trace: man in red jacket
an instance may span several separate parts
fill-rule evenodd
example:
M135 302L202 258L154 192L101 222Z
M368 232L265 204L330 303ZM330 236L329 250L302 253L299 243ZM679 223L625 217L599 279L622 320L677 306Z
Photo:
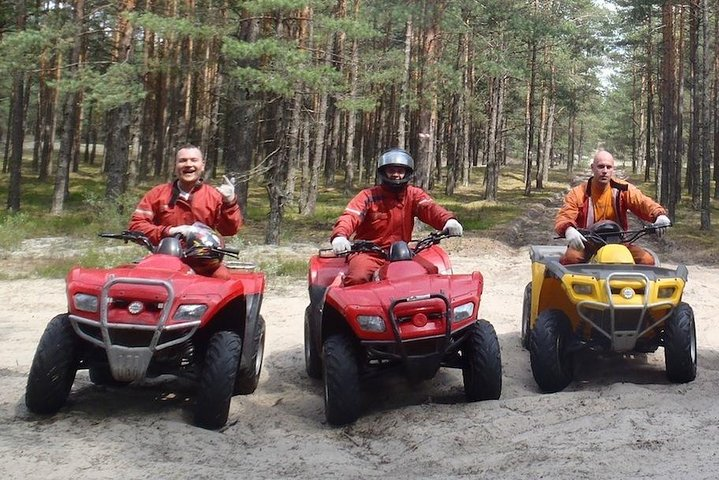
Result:
M628 221L627 212L630 211L644 221L652 222L653 226L658 227L657 234L662 235L666 227L670 225L670 221L664 208L632 185L614 177L614 158L609 152L601 150L595 156L591 165L592 177L585 183L580 184L569 191L555 220L555 230L558 235L563 236L569 241L565 255L560 258L560 263L564 264L585 263L595 252L585 247L586 239L576 228L587 228L602 220L613 220L620 224L624 230L628 230ZM627 246L637 264L654 265L654 260L651 254L637 245L629 244Z
M157 245L162 238L179 234L185 238L193 232L192 223L201 222L225 236L231 236L237 233L242 224L242 216L236 200L234 185L225 177L223 184L215 188L205 183L202 178L205 168L205 161L199 148L193 145L185 145L179 149L176 155L175 173L177 178L172 182L159 185L151 189L140 201L129 222L129 230L143 232L153 244ZM220 278L229 278L227 267L221 266L213 271L197 271L203 274Z
M383 248L387 248L395 241L411 241L415 217L434 228L455 235L462 235L463 229L453 213L436 204L430 196L422 189L408 184L414 173L414 160L405 150L394 148L382 154L378 161L377 171L381 184L363 190L352 199L334 225L330 238L334 253L339 254L347 252L351 249L350 238L354 235L354 240L368 240ZM376 270L386 263L385 259L370 253L356 253L348 256L348 270L343 281L343 285L354 285L369 281Z

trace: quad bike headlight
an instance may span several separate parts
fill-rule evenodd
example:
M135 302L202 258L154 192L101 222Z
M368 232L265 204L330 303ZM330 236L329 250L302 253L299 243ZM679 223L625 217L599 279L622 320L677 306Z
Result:
M658 289L658 293L657 294L658 298L670 298L674 295L675 291L675 287L662 287Z
M576 283L572 285L572 287L575 293L579 295L592 295L593 293L593 285L589 284Z
M207 310L207 305L203 304L188 304L184 305L180 305L175 313L173 319L177 322L188 322L199 321Z
M97 296L83 293L77 293L73 295L73 300L74 306L77 310L89 312L98 312L98 300Z
M384 332L386 328L385 323L383 318L379 316L369 315L360 315L357 317L357 321L359 324L361 329L365 331L372 332Z
M474 306L473 302L469 302L456 307L453 310L453 321L458 322L470 318L473 314L474 310Z

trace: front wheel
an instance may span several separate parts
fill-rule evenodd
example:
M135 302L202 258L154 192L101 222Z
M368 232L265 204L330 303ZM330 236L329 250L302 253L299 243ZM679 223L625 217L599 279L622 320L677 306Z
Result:
M248 347L252 349L252 354L247 366L243 368L239 365L233 393L237 395L245 395L253 393L256 389L258 385L263 362L266 328L264 318L260 315L258 319L251 345Z
M494 399L499 399L502 387L502 370L500 348L495 329L488 321L481 319L469 327L468 335L461 348L463 363L462 372L466 397L469 402Z
M324 392L325 414L328 423L335 425L345 425L353 422L359 417L361 410L361 405L358 362L358 357L353 339L348 334L334 334L327 338L323 345L324 369Z
M236 333L228 331L221 331L212 335L206 351L202 368L196 401L195 424L200 427L208 429L219 429L227 422L232 395L242 347L241 338Z
M545 310L539 314L529 341L531 369L536 382L543 392L550 393L561 391L573 380L573 358L568 349L570 335L569 320L561 310Z
M681 302L665 322L664 329L664 344L666 373L667 377L671 382L682 383L693 381L696 377L697 365L697 350L695 324L693 310L688 304Z
M57 412L66 402L73 384L79 364L81 352L80 340L75 333L66 313L53 318L48 324L41 338L35 354L29 374L26 389L25 402L28 409L34 413L43 414L52 414Z

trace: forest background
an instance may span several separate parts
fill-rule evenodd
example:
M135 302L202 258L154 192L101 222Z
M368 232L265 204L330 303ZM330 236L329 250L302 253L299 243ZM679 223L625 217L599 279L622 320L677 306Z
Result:
M498 221L525 203L561 190L598 147L612 151L623 170L649 194L654 196L701 241L715 242L710 223L719 195L719 44L719 6L710 0L482 0L313 0L97 0L43 1L15 0L0 2L0 145L4 146L0 194L6 194L6 210L0 214L0 237L17 236L18 226L31 220L40 234L54 226L69 236L75 226L116 227L126 220L142 192L152 184L170 179L177 146L192 142L206 153L210 181L223 173L235 179L239 201L250 222L260 218L266 244L275 245L297 232L287 226L291 219L325 234L351 194L374 181L376 157L391 145L408 149L416 159L416 183L460 210L479 198L486 210L466 217L469 228L482 228L480 217ZM515 179L514 195L502 199L499 179ZM561 177L560 187L550 184L550 174Z

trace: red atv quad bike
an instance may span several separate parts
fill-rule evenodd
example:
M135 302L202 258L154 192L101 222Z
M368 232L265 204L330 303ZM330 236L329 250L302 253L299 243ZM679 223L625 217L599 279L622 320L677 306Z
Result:
M254 393L261 371L265 337L265 323L260 313L265 283L264 274L252 271L250 265L238 270L228 263L231 279L225 280L197 275L182 259L189 251L177 237L164 238L156 248L139 232L126 231L119 234L99 234L103 237L140 243L153 252L137 262L106 269L73 268L66 277L68 312L53 317L42 335L29 373L25 401L29 411L40 414L55 414L66 402L78 369L88 369L93 384L118 386L169 373L197 382L194 417L195 424L206 429L217 429L226 424L232 395ZM223 255L237 256L237 250L223 247L221 243L203 246L205 253L221 259Z
M341 280L347 268L346 255L338 256L330 250L322 249L310 259L308 276L310 303L306 309L304 349L307 374L312 378L323 378L325 413L328 424L339 425L355 422L362 410L361 379L393 367L403 368L407 378L412 382L433 378L441 366L462 369L466 398L470 401L498 399L501 393L502 375L500 348L494 327L487 321L477 318L483 286L483 278L480 272L453 275L448 255L438 244L450 235L432 232L427 238L410 242L394 242L387 251L370 242L355 241L350 252L371 252L390 261L376 273L372 281L361 285L341 286Z

